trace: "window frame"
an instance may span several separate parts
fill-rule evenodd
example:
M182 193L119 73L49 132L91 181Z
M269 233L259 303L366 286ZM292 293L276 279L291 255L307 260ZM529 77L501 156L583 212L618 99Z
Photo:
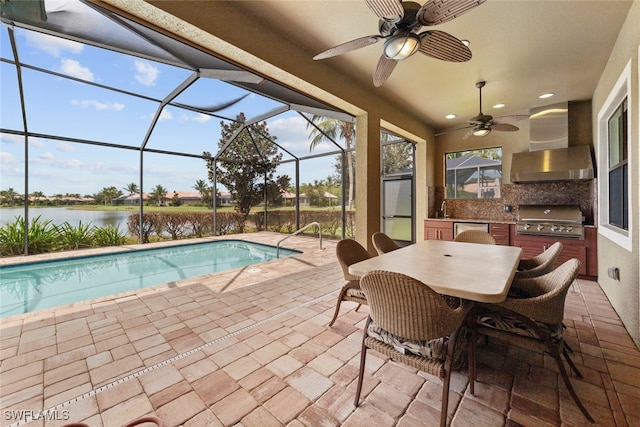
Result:
M598 223L598 233L628 251L632 251L633 221L632 213L633 209L632 200L633 183L631 177L631 171L635 170L634 160L631 154L631 117L633 117L633 93L631 89L631 62L629 61L623 70L598 114L597 125L598 163L601 172L598 181L598 210L599 214ZM628 228L624 229L610 223L610 197L609 186L610 158L609 121L625 100L627 104L627 132L626 162L627 166L626 177L628 185L626 195L628 224ZM623 161L617 164L622 165Z
M489 146L491 147L474 148L444 152L443 161L443 172L444 190L445 188L444 197L447 200L463 200L467 201L482 200L497 200L502 199L502 188L504 184L504 167L503 156L504 150L502 146ZM480 152L486 150L492 150L496 149L500 150L500 183L498 189L498 196L486 198L480 197L469 198L461 197L450 197L448 194L447 183L448 185L447 176L447 164L448 156L455 153L467 153ZM480 194L480 191L475 194Z

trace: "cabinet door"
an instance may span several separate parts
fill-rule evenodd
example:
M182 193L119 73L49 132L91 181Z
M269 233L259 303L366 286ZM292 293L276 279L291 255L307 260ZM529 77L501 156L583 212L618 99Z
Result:
M510 229L509 224L495 224L491 223L490 226L490 234L496 239L496 244L501 245L509 246L510 242Z
M425 221L424 226L424 236L425 240L442 240L453 241L453 223L449 221Z

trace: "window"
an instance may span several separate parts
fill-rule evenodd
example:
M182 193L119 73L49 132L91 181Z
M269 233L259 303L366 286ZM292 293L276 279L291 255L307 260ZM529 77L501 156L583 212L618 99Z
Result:
M608 152L609 168L608 173L609 177L608 188L609 192L608 196L609 202L609 224L627 231L629 226L628 192L629 178L628 167L628 116L627 99L625 98L608 121Z
M629 146L630 134L629 117L632 117L633 99L633 93L631 89L631 61L625 67L599 112L597 124L597 139L599 168L601 172L598 181L598 210L599 214L598 223L598 233L626 250L632 251L633 223L628 220L632 217L632 207L629 202L631 198L632 184L630 180L630 172L633 168L633 159L629 155Z
M445 156L446 174L445 178L446 198L455 199L486 199L501 198L502 168L502 151L500 147L489 148L448 153Z

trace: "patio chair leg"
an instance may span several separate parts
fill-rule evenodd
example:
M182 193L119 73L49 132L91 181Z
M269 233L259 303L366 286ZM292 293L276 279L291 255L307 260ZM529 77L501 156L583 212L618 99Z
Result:
M563 354L569 365L571 369L578 378L582 379L583 377L581 373L575 365L569 355L566 348L563 347Z
M365 346L364 339L366 337L366 333L364 338L363 336L363 341L362 345L361 354L360 366L357 386L354 404L357 408L359 406L359 402L363 383L363 379L365 368L366 355L367 347Z
M346 294L347 290L344 286L341 290L337 300L336 306L333 317L328 325L330 327L331 327L337 318L339 313L340 307L343 300L344 295Z
M576 404L585 417L590 423L594 423L594 420L589 413L580 400L575 391L570 381L565 367L563 363L560 355L559 348L551 349L550 347L550 352L556 361L562 378L569 393ZM549 344L549 347L553 346L553 344Z
M476 366L476 357L477 335L477 331L475 327L471 326L468 361L469 365L469 371L470 391L471 395L475 394Z

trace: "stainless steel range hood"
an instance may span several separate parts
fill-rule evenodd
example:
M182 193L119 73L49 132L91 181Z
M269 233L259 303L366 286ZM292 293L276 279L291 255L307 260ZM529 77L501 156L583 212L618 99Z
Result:
M594 178L594 171L590 148L588 145L577 146L564 148L518 153L514 153L512 157L511 172L511 182L515 183L530 182L555 181L578 180L588 180Z
M510 178L512 183L578 180L587 180L595 178L590 146L584 145L568 146L568 112L567 103L562 104L556 104L531 110L530 127L530 152L513 153Z

